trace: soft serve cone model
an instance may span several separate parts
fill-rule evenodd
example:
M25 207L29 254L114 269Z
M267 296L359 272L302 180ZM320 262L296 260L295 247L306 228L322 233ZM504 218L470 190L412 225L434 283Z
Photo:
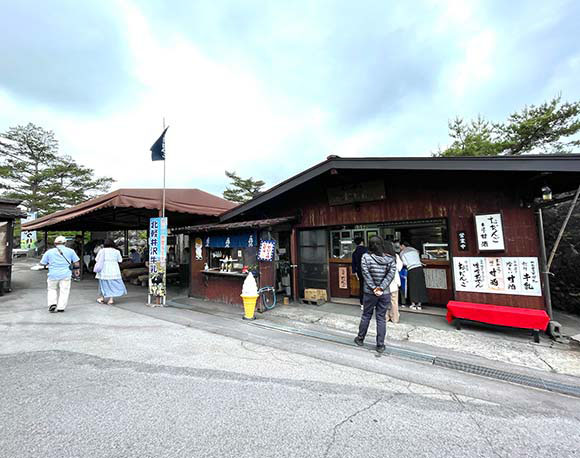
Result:
M244 310L244 315L243 319L248 320L255 320L255 312L256 304L258 296L258 291L256 282L251 272L250 272L246 278L243 284L242 292L241 296L243 300Z

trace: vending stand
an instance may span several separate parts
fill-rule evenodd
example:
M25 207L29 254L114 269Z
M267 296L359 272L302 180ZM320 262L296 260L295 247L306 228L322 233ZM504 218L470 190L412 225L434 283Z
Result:
M11 282L12 274L12 258L14 231L14 226L15 220L26 217L26 213L18 207L21 201L12 199L0 198L0 296L6 292L10 292L12 288Z

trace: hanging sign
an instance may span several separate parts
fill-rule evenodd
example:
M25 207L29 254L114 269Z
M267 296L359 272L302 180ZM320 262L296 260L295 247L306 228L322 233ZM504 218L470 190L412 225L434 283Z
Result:
M166 272L167 250L167 218L151 218L149 228L149 295L162 297L166 296Z
M469 247L468 246L467 239L467 235L465 231L458 231L457 233L458 243L458 247L459 251L468 251Z
M538 259L533 257L454 257L454 274L456 291L534 296L542 296Z
M501 251L505 250L503 230L502 218L500 213L475 215L475 221L478 247L479 251Z
M203 259L202 250L203 246L203 242L201 238L200 237L196 237L194 242L195 244L195 259L197 260L201 260Z
M347 277L348 273L348 268L345 266L340 266L338 269L338 285L340 289L348 289L348 281Z
M21 237L20 248L27 250L36 249L37 235L36 231L21 231ZM36 212L27 213L27 217L21 220L21 224L34 220L38 217Z
M275 240L261 240L257 257L259 261L272 261L274 257L276 242Z
M257 246L256 238L256 234L252 232L253 233L219 234L211 234L204 236L203 245L208 248L249 248Z

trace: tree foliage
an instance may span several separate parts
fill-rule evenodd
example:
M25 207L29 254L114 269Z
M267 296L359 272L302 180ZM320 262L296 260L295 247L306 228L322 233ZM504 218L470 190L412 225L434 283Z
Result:
M251 200L261 192L261 188L265 185L265 182L261 180L255 180L251 177L247 179L244 179L240 177L234 172L225 171L226 176L231 180L230 187L227 187L223 194L224 198L230 201L242 203Z
M30 123L25 126L12 127L0 135L0 189L6 197L21 199L24 205L32 211L37 211L41 215L53 212L79 203L97 195L108 191L114 179L107 177L95 177L93 170L76 163L71 157L59 153L58 144L53 132Z
M537 106L533 105L527 106L518 112L512 113L504 123L489 122L479 115L474 121L466 122L459 117L449 122L449 134L453 141L447 149L438 152L437 156L476 156L519 155L528 153L563 154L572 152L574 148L580 146L580 141L577 135L580 131L580 101L571 103L562 101L560 95L549 101Z

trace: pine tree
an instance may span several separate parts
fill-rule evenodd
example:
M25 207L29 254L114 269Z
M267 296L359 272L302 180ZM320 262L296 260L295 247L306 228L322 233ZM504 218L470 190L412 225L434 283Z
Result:
M465 122L462 118L457 118L449 123L449 134L453 141L451 145L446 149L436 154L440 156L474 156L519 155L529 153L560 154L569 153L580 146L580 141L577 136L580 131L580 101L570 103L566 102L562 103L561 96L558 96L538 106L531 105L524 107L521 111L511 114L504 123L492 123L479 116L470 122Z
M59 154L58 143L53 132L30 123L25 126L12 127L6 132L0 135L0 189L5 197L20 199L29 210L38 212L40 216L74 205L108 191L114 179L106 177L95 177L93 170L78 164L69 156Z
M231 180L231 188L227 187L223 193L223 197L228 200L241 203L251 200L261 192L261 188L264 186L265 182L260 180L255 180L251 177L247 179L243 179L234 172L225 171L226 176Z

